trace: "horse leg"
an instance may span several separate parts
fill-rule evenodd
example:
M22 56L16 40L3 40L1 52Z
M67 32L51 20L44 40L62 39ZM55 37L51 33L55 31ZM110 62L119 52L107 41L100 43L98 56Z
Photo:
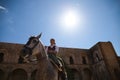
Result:
M24 61L24 59L20 56L19 55L18 63L23 63Z
M66 80L65 74L63 72L59 72L58 75L58 80Z
M24 58L24 62L26 63L30 63L29 59L28 58Z

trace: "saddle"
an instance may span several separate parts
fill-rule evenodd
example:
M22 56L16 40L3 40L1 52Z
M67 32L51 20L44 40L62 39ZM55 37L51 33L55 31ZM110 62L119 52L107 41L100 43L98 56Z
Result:
M63 70L62 68L64 63L61 62L62 59L58 57L57 56L59 64L59 65L55 63L52 59L49 58L50 62L60 71L64 71ZM61 59L61 60L60 61L60 59Z
M57 57L58 61L60 65L57 65L51 58L50 61L58 70L61 75L62 73L62 76L63 80L68 80L67 76L67 72L66 72L64 63L62 59L63 58Z
M63 59L57 56L56 56L58 60L59 64L56 64L50 57L49 59L52 64L60 71L64 71L65 68L63 67L65 67Z

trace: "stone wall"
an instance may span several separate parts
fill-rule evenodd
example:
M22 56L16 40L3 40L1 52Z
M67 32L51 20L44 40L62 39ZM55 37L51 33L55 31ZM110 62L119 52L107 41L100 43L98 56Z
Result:
M120 75L120 59L115 52L115 51L113 47L111 42L100 42L98 43L89 49L70 48L59 47L61 48L60 49L58 56L62 57L64 61L65 62L66 68L68 75L69 80L120 80L119 73ZM17 79L19 80L21 76L21 79L24 80L35 80L36 70L38 65L35 63L31 63L19 64L18 61L20 53L21 50L24 44L8 43L6 43L0 42L0 80L10 80L14 78L14 80Z

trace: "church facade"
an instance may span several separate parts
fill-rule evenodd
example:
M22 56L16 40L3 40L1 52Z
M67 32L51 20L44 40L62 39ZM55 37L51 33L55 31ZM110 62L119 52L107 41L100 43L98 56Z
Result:
M120 57L118 56L117 55L113 46L111 42L99 42L89 49L70 48L60 47L59 56L62 57L65 63L67 73L68 77L68 80L120 80ZM18 63L18 61L20 53L21 50L24 45L25 44L8 43L0 42L0 80L35 80L35 77L38 65L36 64L38 63L26 63L22 64Z

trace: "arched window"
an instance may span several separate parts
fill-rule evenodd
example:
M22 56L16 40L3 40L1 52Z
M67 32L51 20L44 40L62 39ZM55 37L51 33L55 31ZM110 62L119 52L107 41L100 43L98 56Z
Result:
M93 55L94 61L94 63L96 63L102 60L102 57L98 51L94 51Z
M118 80L120 80L120 71L118 69L114 69L115 76L116 76Z
M0 68L0 80L4 80L4 74L5 74Z
M70 64L74 64L74 61L71 55L69 58L69 60Z
M86 64L86 59L83 55L82 59L82 63L85 64Z
M37 70L34 70L31 75L31 80L35 80L35 78Z
M92 74L91 76L92 72L88 69L86 67L83 71L83 80L91 80L91 78Z
M17 69L15 70L9 75L8 80L28 80L27 77L28 79L27 72L23 69Z
M97 61L100 61L100 59L97 53L96 54Z
M0 53L0 63L2 63L4 59L4 54L2 53Z
M81 80L81 76L79 72L77 70L73 69L69 69L67 70L68 76L68 80Z

